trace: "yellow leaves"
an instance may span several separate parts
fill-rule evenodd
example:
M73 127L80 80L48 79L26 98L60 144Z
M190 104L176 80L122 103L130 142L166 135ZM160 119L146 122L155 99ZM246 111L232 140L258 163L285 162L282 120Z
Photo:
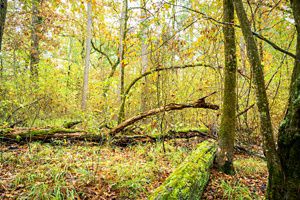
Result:
M129 62L128 59L124 59L122 63L123 63L124 66L128 65Z
M170 5L166 3L165 2L164 7L167 11L170 7Z

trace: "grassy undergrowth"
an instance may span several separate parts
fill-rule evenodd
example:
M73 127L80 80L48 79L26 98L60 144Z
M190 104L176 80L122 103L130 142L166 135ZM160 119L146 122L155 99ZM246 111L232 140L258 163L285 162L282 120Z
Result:
M31 143L22 146L14 145L9 146L5 145L0 146L1 153L0 156L0 199L119 199L147 199L148 195L163 182L166 178L185 158L193 149L199 141L184 141L175 143L171 142L165 143L165 153L161 143L155 144L138 145L126 148L113 148L109 146L97 146L86 143L82 144L68 144L63 142L55 145L38 143ZM212 172L211 179L203 199L261 199L264 193L267 172L266 165L264 161L247 157L238 157L235 162L236 175L231 177L215 171Z
M211 179L209 183L205 193L203 199L218 199L241 200L264 199L265 189L266 191L267 173L268 175L267 169L266 162L260 159L249 157L241 156L237 156L237 157L234 163L236 174L232 176L227 175L212 169Z
M161 144L154 145L152 144L136 146L129 148L113 148L105 146L86 146L74 145L68 146L33 143L23 146L15 146L18 148L12 150L7 147L2 146L0 181L0 192L3 198L32 199L91 199L97 196L97 199L143 199L155 188L160 184L177 165L181 163L189 151L186 147L175 147L170 144L165 144L166 153L164 153Z

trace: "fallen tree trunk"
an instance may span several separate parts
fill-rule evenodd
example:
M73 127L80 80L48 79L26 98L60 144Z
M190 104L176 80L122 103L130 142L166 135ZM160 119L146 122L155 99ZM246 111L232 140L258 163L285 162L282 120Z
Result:
M214 104L206 103L205 100L208 96L206 96L192 103L183 104L179 104L173 103L154 109L142 113L136 116L130 118L121 123L114 128L109 132L109 135L113 137L114 136L118 133L125 129L127 126L131 125L140 120L150 116L155 115L162 112L167 112L175 110L180 110L188 108L204 108L208 109L217 110L219 109L219 106Z
M181 130L177 131L173 130L168 131L165 135L141 135L119 136L114 137L113 140L108 140L106 136L107 135L103 135L88 133L84 131L75 129L58 128L40 129L32 129L24 128L18 129L6 128L4 129L0 129L0 138L2 141L19 142L17 143L30 142L37 141L50 142L54 140L61 140L66 139L72 141L82 141L102 143L109 141L113 145L121 147L125 147L138 144L145 143L155 143L163 140L164 141L175 139L186 139L198 137L205 139L217 139L215 136L208 134L208 130L204 129L200 130L196 129L185 130ZM242 153L261 158L261 159L265 159L264 155L247 149L241 145L237 145L234 147L236 152Z
M42 141L46 142L56 140L66 139L76 141L103 142L109 141L106 136L107 135L103 135L88 133L84 131L75 129L58 128L40 129L30 129L26 128L16 129L7 128L5 129L0 129L0 138L3 141L24 142L33 141ZM170 130L167 134L163 135L152 135L154 136L146 135L140 135L120 136L114 137L113 140L110 140L110 144L117 146L124 147L141 143L153 143L157 142L161 140L182 139L186 139L196 137L201 137L206 139L210 138L205 134L206 130L196 130L176 131Z
M63 125L64 128L68 128L68 129L72 128L78 124L82 123L82 121L80 120L77 121L65 122Z
M81 130L74 129L58 128L35 129L22 128L16 129L6 128L0 130L0 138L5 141L5 140L18 142L25 141L35 141L39 140L56 139L62 139L66 137L74 138L75 137L83 138L83 139L88 135L85 131Z
M116 146L125 147L141 143L153 143L158 142L163 140L165 141L175 139L187 139L191 138L200 137L204 139L207 139L212 138L206 134L207 130L193 130L179 131L170 130L167 134L161 135L152 135L154 136L147 135L143 135L123 136L116 136L110 143Z
M189 156L185 160L165 181L164 183L153 192L149 199L153 200L183 199L188 200L200 199L200 198L209 179L210 170L209 170L213 163L217 146L214 141L205 141L200 143L197 149Z

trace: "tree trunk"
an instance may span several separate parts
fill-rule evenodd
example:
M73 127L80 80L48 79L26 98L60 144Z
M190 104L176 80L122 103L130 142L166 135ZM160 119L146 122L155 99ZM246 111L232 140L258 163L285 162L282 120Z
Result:
M176 170L166 179L164 183L160 186L152 193L148 199L153 200L160 200L179 199L190 200L201 199L202 194L207 183L209 179L210 173L210 168L213 162L215 155L216 150L216 146L215 142L211 141L205 141L200 143L196 150L184 160Z
M1 8L0 13L0 53L2 49L2 41L4 30L5 23L7 10L7 0L0 0L0 10Z
M90 62L91 43L92 31L92 15L91 17L92 11L92 7L91 2L90 0L87 4L87 24L86 43L86 51L85 60L84 77L83 84L82 99L81 106L82 110L85 110L87 106L88 85Z
M235 31L233 25L228 25L223 28L224 35L225 49L225 81L224 85L223 106L221 121L221 124L218 143L219 143L219 148L217 152L217 156L216 161L219 168L226 173L231 174L233 173L233 163L234 141L236 125L236 64L237 66L236 56ZM223 0L224 18L224 23L234 23L234 6L232 0Z
M119 123L120 123L124 120L125 116L125 104L122 103L124 98L125 98L124 91L125 93L124 87L125 67L126 64L124 59L125 47L126 34L127 30L128 12L128 0L123 0L122 7L120 23L120 45L119 50L120 70L120 85L119 92L120 98L119 96L121 106L119 111L118 122Z
M267 199L282 199L282 179L277 177L283 177L283 173L281 168L280 161L278 155L276 151L276 147L273 134L273 130L271 120L269 109L269 104L266 92L264 79L263 68L259 55L258 47L251 31L251 27L244 8L242 0L234 0L235 9L238 17L247 48L247 53L249 61L253 71L254 83L256 88L256 92L257 104L260 115L260 125L261 131L263 138L264 152L266 157L268 168L269 173ZM274 193L269 191L276 191Z
M141 52L142 56L141 60L142 72L143 75L146 71L147 73L148 65L148 49L147 51L148 46L146 43L147 38L147 34L146 29L147 31L146 25L142 24L141 25ZM148 92L149 94L148 87L148 82L147 77L144 77L142 81L141 100L141 112L148 110L147 102L148 98ZM145 20L147 16L147 11L143 9L141 9L141 20ZM146 9L146 2L145 0L141 0L141 7Z
M30 70L32 78L35 79L38 77L38 66L40 59L39 43L40 39L41 30L42 18L40 14L40 12L42 0L32 0L32 12L31 33L31 41L30 60Z
M300 92L299 94L300 88L300 0L291 0L291 4L294 15L295 23L297 31L297 35L296 58L290 88L290 95L287 112L279 130L278 146L278 150L282 165L285 177L283 186L285 190L284 193L284 199L299 199L300 195ZM271 193L277 193L277 190L271 190Z
M4 30L5 23L7 10L7 0L0 0L0 52L2 52L2 42ZM2 55L0 55L0 78L2 78L3 70L3 64Z
M159 113L163 112L167 112L173 110L180 110L188 108L205 108L214 110L218 110L219 108L219 106L212 104L204 102L206 97L201 98L198 100L192 103L183 104L179 104L173 103L156 108L142 113L136 116L130 118L119 124L109 132L109 135L114 136L128 126L133 124L138 121L147 117L152 116Z

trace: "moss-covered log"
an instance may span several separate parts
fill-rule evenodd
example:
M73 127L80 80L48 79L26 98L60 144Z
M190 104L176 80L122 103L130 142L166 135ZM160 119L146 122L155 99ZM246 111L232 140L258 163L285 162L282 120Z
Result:
M26 141L46 140L49 139L63 139L64 137L68 137L72 138L76 137L80 137L84 136L85 131L75 129L57 128L36 129L21 128L17 129L6 128L4 129L0 129L0 137L2 140L17 141L15 142Z
M80 120L77 121L65 122L63 125L64 128L68 128L68 129L72 128L78 124L82 123L82 121Z
M201 196L209 178L209 169L213 162L215 156L216 148L216 143L212 141L207 140L199 144L198 148L189 156L186 159L166 180L164 183L153 192L149 199L152 200L159 200L180 199L189 200L200 199Z
M158 142L164 140L164 141L168 140L177 139L187 139L191 138L200 137L204 139L208 139L211 138L207 133L208 129L201 129L199 130L196 129L192 130L182 130L178 131L172 130L168 131L166 134L160 135L161 134L155 135L137 135L121 136L117 136L112 139L111 144L118 146L125 147L141 143L153 143Z

